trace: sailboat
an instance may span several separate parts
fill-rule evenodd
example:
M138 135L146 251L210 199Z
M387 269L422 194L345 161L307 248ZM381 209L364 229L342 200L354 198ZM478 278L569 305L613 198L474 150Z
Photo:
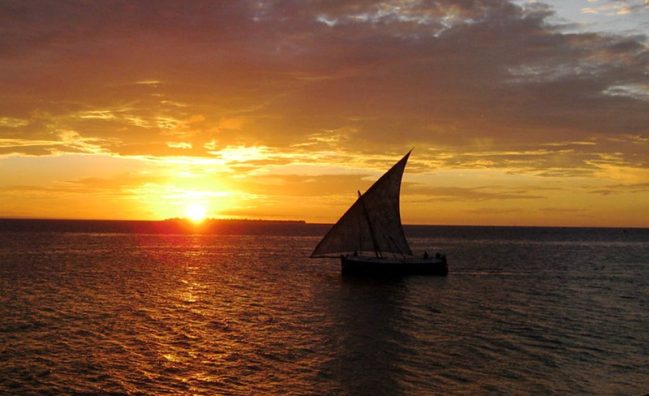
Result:
M406 155L381 177L362 195L359 190L357 200L332 227L318 244L311 255L312 258L324 258L339 257L341 261L341 270L343 274L358 275L435 275L445 276L448 272L446 257L440 253L429 257L427 252L420 256L413 255L406 238L401 221L399 203L401 180L412 149Z

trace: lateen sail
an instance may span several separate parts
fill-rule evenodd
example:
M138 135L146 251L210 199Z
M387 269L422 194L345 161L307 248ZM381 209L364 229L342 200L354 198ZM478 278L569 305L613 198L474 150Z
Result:
M410 152L408 152L404 157L370 187L368 191L357 200L338 221L324 237L316 247L311 257L328 257L341 254L355 252L374 252L378 254L387 252L396 254L411 255L412 253L405 237L400 217L399 201L401 181Z

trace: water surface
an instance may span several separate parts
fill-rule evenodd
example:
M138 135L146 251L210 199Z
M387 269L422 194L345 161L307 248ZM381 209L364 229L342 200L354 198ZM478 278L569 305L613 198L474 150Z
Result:
M602 230L414 227L407 230L414 249L447 252L450 270L448 278L415 277L387 280L342 279L337 260L307 260L320 235L160 235L88 233L0 233L0 394L101 392L149 394L342 394L521 393L644 394L649 382L649 234L648 230Z

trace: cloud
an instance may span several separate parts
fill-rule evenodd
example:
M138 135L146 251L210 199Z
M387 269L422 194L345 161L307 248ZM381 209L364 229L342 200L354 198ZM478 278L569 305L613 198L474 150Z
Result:
M520 208L500 208L480 207L482 208L469 209L465 211L470 214L479 215L500 215L504 214L521 213L526 211Z
M269 165L287 165L296 161L340 164L350 159L378 170L392 157L416 145L418 156L409 169L417 173L433 166L457 169L496 169L540 175L580 177L596 174L603 164L646 168L649 157L649 90L646 83L649 55L645 36L629 34L568 33L552 23L553 10L539 2L521 6L505 1L360 1L348 2L194 2L182 5L172 1L114 2L6 2L1 5L0 48L0 154L27 155L100 152L123 156L192 156L227 160L228 149L263 150L264 158L241 154L235 166L251 171ZM596 12L642 12L633 2L589 4Z
M107 193L118 195L127 195L131 194L130 189L147 184L165 183L165 178L158 176L154 176L147 174L122 173L111 177L86 177L78 179L55 181L49 184L41 185L20 184L6 185L2 187L3 193L26 193L49 194L84 194Z
M649 2L646 0L626 0L618 1L620 0L613 1L609 0L602 4L590 7L585 7L581 9L582 13L589 14L600 14L608 16L625 15L646 11L649 6Z
M422 200L425 202L433 202L442 200L453 201L461 200L466 201L510 200L533 200L547 198L544 196L531 194L528 190L494 186L474 187L470 188L466 187L443 186L433 187L421 185L406 186L406 189L410 194L427 196ZM413 202L418 200L415 198Z
M0 117L0 127L10 128L14 128L23 127L29 124L29 121L27 120L17 118L5 117Z
M75 132L70 130L59 130L58 136L54 136L52 140L20 139L21 138L0 138L0 155L6 154L30 155L34 156L64 153L88 153L99 154L105 152L101 145L102 139L92 138L84 138L80 136Z
M649 192L649 183L633 183L629 184L614 184L608 185L602 188L596 189L591 190L590 192L595 194L606 195L618 194L635 193L644 193Z

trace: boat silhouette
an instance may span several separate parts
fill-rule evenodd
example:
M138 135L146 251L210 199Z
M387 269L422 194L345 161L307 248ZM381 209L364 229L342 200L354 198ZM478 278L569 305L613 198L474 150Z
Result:
M402 178L411 150L399 161L383 175L362 195L359 190L357 200L332 227L318 244L311 255L312 258L323 258L340 257L342 274L369 275L436 275L445 276L448 272L446 257L440 254L429 256L426 252L421 256L414 256L405 236L400 216L399 198Z

